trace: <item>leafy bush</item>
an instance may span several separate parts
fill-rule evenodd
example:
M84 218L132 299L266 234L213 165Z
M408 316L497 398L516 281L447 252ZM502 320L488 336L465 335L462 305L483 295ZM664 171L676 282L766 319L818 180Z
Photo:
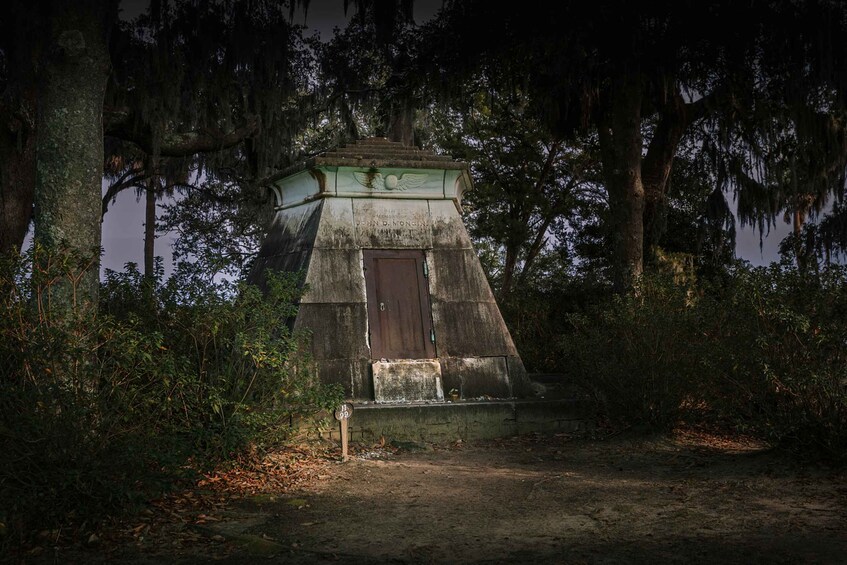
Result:
M592 281L565 277L555 280L550 276L541 281L533 281L526 283L517 291L498 299L499 307L524 364L528 371L535 373L554 372L560 371L560 357L555 344L561 335L570 333L574 330L572 314L579 314L601 302L607 297L610 290L608 286Z
M576 330L561 339L560 359L568 359L566 370L595 396L604 414L617 423L668 429L683 421L725 426L797 448L812 449L838 460L847 458L847 270L836 265L815 276L800 274L788 264L763 268L735 267L720 288L700 288L697 292L665 278L644 278L637 295L617 298L586 314L571 316Z
M99 307L79 306L69 309L57 305L53 291L57 285L72 285L87 263L65 252L51 253L38 249L23 259L7 258L0 267L0 446L0 524L0 544L3 529L23 534L69 521L90 521L144 499L205 463L224 460L248 446L276 442L286 434L292 413L325 409L339 404L342 393L338 388L317 383L297 356L302 337L292 334L285 321L294 315L298 284L292 276L270 277L266 294L246 284L216 283L179 271L166 282L145 278L131 264L125 273L109 272L102 287Z
M661 429L670 428L681 418L686 407L692 404L685 402L699 380L697 361L691 354L696 313L690 308L687 293L670 281L645 281L638 296L616 297L584 313L571 315L574 332L562 339L561 358L569 360L564 370L594 395L602 412L617 423L638 425Z
M818 274L802 274L792 266L784 263L765 268L736 270L729 288L705 304L711 314L712 326L721 332L716 355L704 356L704 365L712 379L712 402L724 418L731 418L738 429L757 433L770 440L797 448L815 450L837 459L847 460L847 309L847 270L841 266L832 266Z

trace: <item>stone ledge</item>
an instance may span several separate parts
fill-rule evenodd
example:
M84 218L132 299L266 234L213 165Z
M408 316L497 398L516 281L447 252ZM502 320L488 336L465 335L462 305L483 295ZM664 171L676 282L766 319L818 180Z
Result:
M565 432L594 427L587 402L571 399L561 400L513 400L465 401L438 403L376 404L354 404L354 412L349 421L348 440L355 442L373 443L383 437L387 440L443 442L504 437L534 432ZM322 430L300 428L311 435L340 441L339 427L334 423L328 429Z

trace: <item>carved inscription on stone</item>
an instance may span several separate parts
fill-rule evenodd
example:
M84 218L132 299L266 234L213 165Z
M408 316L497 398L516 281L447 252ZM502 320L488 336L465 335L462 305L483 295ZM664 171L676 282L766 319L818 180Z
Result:
M429 225L427 214L415 213L400 209L391 210L374 210L366 216L358 219L356 223L358 232L369 238L400 243L411 240L419 240L427 234Z

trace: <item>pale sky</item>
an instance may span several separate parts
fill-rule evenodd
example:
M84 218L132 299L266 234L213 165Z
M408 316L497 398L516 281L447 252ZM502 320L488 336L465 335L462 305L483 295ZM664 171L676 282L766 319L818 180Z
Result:
M780 217L761 241L762 245L760 250L760 233L749 227L741 228L737 225L736 249L737 257L748 261L755 266L765 266L779 259L779 246L781 241L790 234L792 229L791 225L784 223Z
M295 10L294 22L298 24L304 24L308 29L305 35L309 35L311 30L319 32L322 40L329 40L335 26L343 28L355 12L354 2L349 2L349 7L345 18L343 6L344 0L310 0L307 14L304 16L302 9ZM433 17L442 5L442 0L414 0L413 15L415 22L420 25Z

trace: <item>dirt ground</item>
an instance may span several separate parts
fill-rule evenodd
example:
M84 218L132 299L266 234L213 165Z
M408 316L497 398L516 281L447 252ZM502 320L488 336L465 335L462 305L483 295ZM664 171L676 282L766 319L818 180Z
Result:
M37 562L208 563L242 564L259 562L318 563L847 563L847 483L844 472L773 453L751 442L730 441L691 432L660 438L548 436L537 435L493 441L446 445L356 446L355 456L346 464L337 462L337 450L312 462L304 479L291 486L238 497L213 507L175 516L170 527L132 528L136 537L122 544L39 554Z

